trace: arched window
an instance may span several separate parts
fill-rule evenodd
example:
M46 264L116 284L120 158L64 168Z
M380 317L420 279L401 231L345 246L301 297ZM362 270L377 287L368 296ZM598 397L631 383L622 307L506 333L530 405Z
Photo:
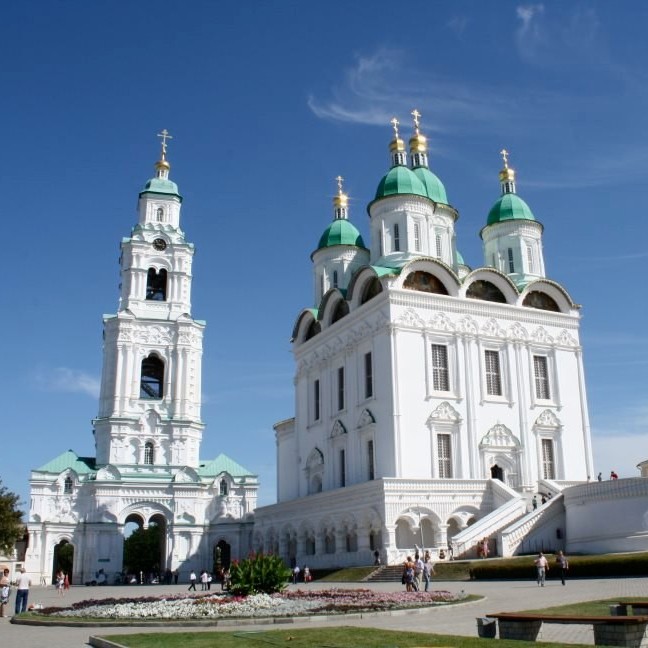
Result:
M555 312L560 312L560 308L554 299L550 296L543 292L537 291L532 291L527 294L523 302L523 305L528 307Z
M365 303L376 296L382 292L382 286L378 278L375 277L369 281L364 288L361 299L361 304Z
M310 339L321 332L321 327L320 323L315 320L311 322L306 332L305 341Z
M144 448L144 464L151 465L154 463L154 446L152 442L146 442Z
M406 278L403 287L407 289L415 290L424 292L448 295L448 292L443 283L436 277L428 272L420 271L416 271L409 274Z
M161 207L157 209L156 214L156 218L157 222L163 222L164 220L164 211Z
M153 268L149 268L147 275L146 300L161 301L166 301L167 285L167 273L166 269L161 269L157 271Z
M228 495L228 485L227 480L223 479L220 481L219 488L219 492L221 496L225 496Z
M469 298L500 303L507 303L504 295L499 288L490 282L482 280L477 280L472 283L467 290L466 295Z
M64 481L64 488L63 490L64 494L72 494L73 490L73 481L71 477L67 476Z
M394 224L393 235L393 247L394 251L400 251L400 235L399 226L398 224Z
M348 303L344 300L340 300L336 306L331 319L331 324L337 321L345 316L349 314L349 308Z
M162 359L152 354L142 360L141 369L140 394L140 398L147 399L161 399L163 395L164 363Z

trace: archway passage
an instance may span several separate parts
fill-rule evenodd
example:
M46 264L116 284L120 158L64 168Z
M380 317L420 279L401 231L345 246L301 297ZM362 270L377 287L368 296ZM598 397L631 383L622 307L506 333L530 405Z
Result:
M490 470L491 474L491 478L501 480L499 481L504 481L504 472L502 468L496 464L494 464L491 468Z
M74 547L69 541L64 539L59 542L54 548L53 562L52 567L52 583L55 583L56 574L61 571L68 576L69 583L72 584L72 580L74 561Z
M124 532L125 536L123 558L124 571L130 575L134 575L138 581L149 582L156 577L159 581L161 571L166 567L166 520L163 515L157 514L151 517L148 528L144 529L142 516L135 514L131 514L126 518Z
M220 573L220 570L229 568L231 563L231 545L222 539L214 546L213 554L214 570L213 568L214 573Z

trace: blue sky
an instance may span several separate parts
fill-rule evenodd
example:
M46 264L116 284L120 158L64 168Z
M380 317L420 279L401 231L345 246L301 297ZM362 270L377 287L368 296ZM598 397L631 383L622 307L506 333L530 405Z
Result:
M451 204L458 209L457 246L470 266L482 265L480 230L499 191L500 149L508 148L519 192L543 224L547 276L563 284L583 309L582 336L597 471L636 477L636 463L648 458L646 299L636 289L647 259L648 99L647 4L641 2L535 3L462 1L405 3L381 2L69 2L4 3L0 16L0 165L1 215L5 228L0 383L3 415L0 478L27 501L29 472L68 448L93 456L91 420L96 414L102 339L101 315L117 310L119 242L136 221L136 195L153 172L159 149L156 133L166 127L174 137L169 146L170 173L184 196L182 226L197 249L194 267L193 316L207 321L204 360L204 459L224 452L261 476L260 503L275 501L274 422L294 414L290 332L300 309L313 303L310 254L330 219L335 176L342 175L351 198L351 220L368 236L366 207L389 164L390 117L397 115L410 135L409 112L417 107L431 145L430 166L445 184Z

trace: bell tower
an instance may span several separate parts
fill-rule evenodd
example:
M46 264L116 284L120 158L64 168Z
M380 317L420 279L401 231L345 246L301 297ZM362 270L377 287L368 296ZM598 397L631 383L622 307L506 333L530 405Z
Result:
M112 464L127 472L137 466L137 471L162 472L183 466L198 467L203 427L201 416L201 366L204 323L191 317L191 287L194 246L186 240L180 225L182 198L175 183L169 179L170 165L167 159L168 140L173 137L164 129L161 134L161 155L155 166L155 176L148 181L139 195L137 223L129 236L122 239L120 261L121 284L118 313L104 316L103 366L98 417L94 420L97 466Z

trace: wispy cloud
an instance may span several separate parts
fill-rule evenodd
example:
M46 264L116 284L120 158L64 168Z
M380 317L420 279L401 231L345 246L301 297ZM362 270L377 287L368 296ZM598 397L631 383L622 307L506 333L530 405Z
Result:
M82 393L98 399L100 387L100 380L96 377L80 370L64 367L59 367L46 372L42 371L38 373L36 379L41 388L48 391L52 391L78 393Z

